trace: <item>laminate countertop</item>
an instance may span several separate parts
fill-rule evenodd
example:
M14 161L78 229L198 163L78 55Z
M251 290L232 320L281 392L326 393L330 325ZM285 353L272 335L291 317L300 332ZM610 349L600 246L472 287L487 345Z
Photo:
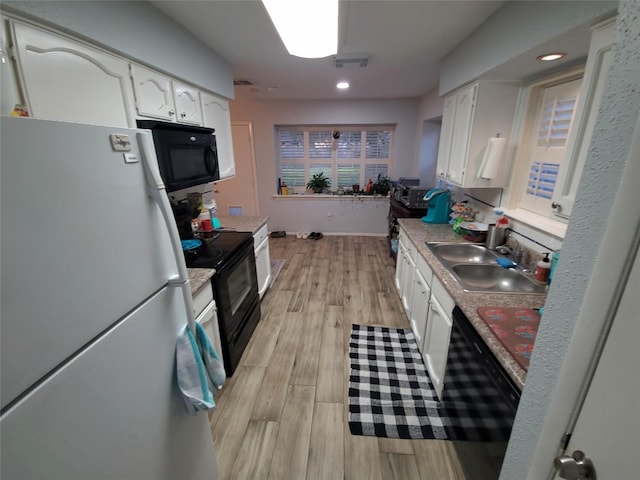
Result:
M479 334L515 383L522 389L526 378L526 372L501 343L490 328L477 312L478 307L490 306L537 309L543 306L547 295L513 294L466 292L456 281L447 269L431 251L424 242L453 242L466 243L463 238L453 232L451 225L447 224L440 225L423 223L421 219L401 218L397 221L407 234L408 238L414 245L433 271L436 276L454 300L456 304L464 313Z
M204 285L208 282L215 273L215 269L205 268L187 268L187 271L191 289L192 296Z
M250 232L255 235L261 227L262 228L267 222L269 217L243 216L218 216L221 226L225 229L240 231L245 232Z
M267 223L268 217L233 216L232 216L218 216L221 226L225 229L240 231L250 232L254 235ZM215 273L215 269L201 268L187 268L192 294L193 296Z

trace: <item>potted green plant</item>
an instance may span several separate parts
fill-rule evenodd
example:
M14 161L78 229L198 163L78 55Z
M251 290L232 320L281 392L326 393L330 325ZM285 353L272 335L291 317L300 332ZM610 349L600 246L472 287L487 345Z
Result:
M383 176L380 174L378 174L377 178L373 185L374 193L386 196L391 189L391 180L387 175Z
M306 186L309 189L313 190L314 193L321 193L330 186L330 179L324 176L324 172L319 172L321 173L314 174L311 179Z

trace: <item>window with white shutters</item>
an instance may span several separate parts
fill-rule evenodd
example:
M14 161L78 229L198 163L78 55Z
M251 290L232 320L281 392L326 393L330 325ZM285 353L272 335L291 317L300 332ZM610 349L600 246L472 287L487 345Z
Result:
M305 193L306 184L313 175L321 172L331 180L331 189L335 191L338 187L349 188L356 184L364 187L370 178L375 182L378 175L389 176L391 172L392 160L392 143L394 127L390 126L363 126L350 125L346 126L316 127L294 126L281 126L276 129L277 143L279 149L278 170L281 180L296 193ZM339 132L338 138L334 138L334 132Z
M530 151L530 155L527 176L524 180L525 184L519 206L524 209L543 216L550 217L552 212L551 203L557 179L565 154L567 141L571 127L582 79L579 79L547 87L542 89L540 102L536 115L536 128Z

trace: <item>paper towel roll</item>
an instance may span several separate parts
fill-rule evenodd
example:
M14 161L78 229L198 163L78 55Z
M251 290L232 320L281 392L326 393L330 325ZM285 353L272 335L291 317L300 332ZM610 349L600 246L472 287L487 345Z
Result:
M478 177L482 179L489 180L496 178L500 172L501 168L503 168L506 144L506 138L502 137L494 137L489 139L485 152L482 163L479 170Z

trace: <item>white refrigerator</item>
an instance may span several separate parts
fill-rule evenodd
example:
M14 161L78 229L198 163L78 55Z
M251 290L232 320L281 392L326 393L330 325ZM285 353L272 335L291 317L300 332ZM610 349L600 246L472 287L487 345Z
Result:
M2 116L0 165L1 253L1 361L0 476L3 480L56 479L204 480L217 478L212 437L206 412L189 417L176 383L175 350L177 337L187 323L193 325L192 302L180 242L159 173L151 133L141 130L66 123Z

